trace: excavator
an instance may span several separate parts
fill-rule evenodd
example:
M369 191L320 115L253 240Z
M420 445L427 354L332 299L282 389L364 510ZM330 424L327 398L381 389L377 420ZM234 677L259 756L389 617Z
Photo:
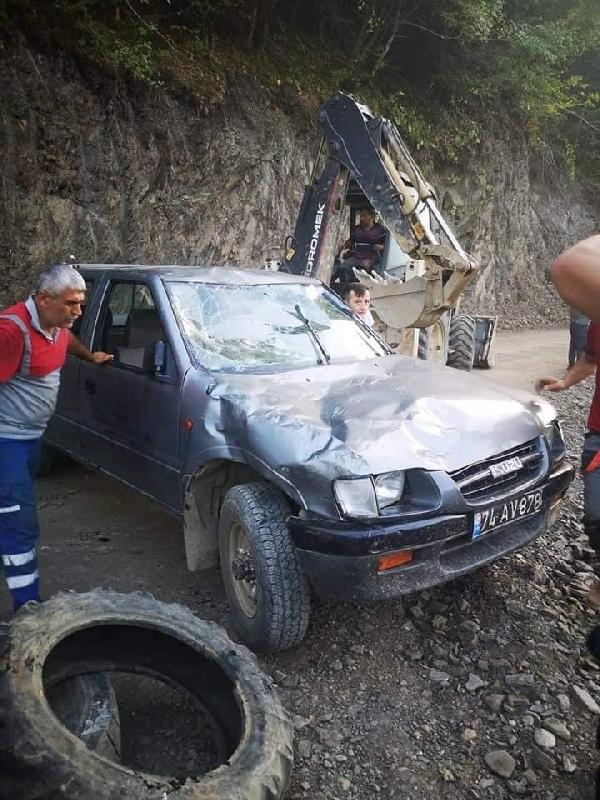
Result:
M356 279L369 288L372 302L371 309L381 324L380 330L388 343L399 352L469 370L474 367L486 368L493 365L493 342L497 317L458 314L459 298L477 273L479 266L462 248L441 213L433 187L426 181L395 126L387 119L374 115L369 108L350 95L338 92L321 106L319 120L323 135L310 179L306 187L293 235L286 237L284 258L277 267L290 273L314 277L330 285L334 275L338 248L345 225L354 226L361 208L371 207L387 231L382 259L371 272L354 269Z

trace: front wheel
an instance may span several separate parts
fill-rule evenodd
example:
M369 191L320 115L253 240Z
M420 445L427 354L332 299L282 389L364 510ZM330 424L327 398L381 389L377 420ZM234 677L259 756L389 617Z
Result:
M307 580L299 565L296 552L288 531L287 520L290 510L282 493L267 484L250 483L236 486L227 492L220 514L219 531L219 550L222 577L234 624L244 642L253 649L264 652L274 652L295 646L304 638L310 615L310 592Z
M471 371L473 367L475 355L475 321L474 317L463 314L455 314L450 322L449 343L447 365L460 370Z

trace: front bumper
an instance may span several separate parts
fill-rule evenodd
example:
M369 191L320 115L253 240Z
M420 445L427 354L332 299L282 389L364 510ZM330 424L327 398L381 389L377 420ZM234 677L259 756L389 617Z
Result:
M541 486L543 500L541 510L536 514L492 530L475 540L471 537L472 513L444 516L420 521L387 523L379 525L361 525L338 521L294 517L289 520L291 534L302 568L318 595L356 602L396 597L446 582L496 560L532 542L546 530L556 516L558 506L574 476L574 468L567 461L558 465ZM408 549L413 551L412 563L383 572L377 572L381 555Z

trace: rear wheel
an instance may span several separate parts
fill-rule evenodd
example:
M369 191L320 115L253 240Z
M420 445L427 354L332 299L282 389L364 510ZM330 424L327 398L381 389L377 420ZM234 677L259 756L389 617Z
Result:
M473 317L461 314L453 317L450 324L449 343L447 365L459 369L467 371L471 371L473 367L475 352L475 321Z
M448 350L448 330L445 320L442 318L430 326L419 330L418 355L418 359L429 361L435 363L445 364Z
M254 649L265 652L272 652L293 647L304 639L310 615L310 592L307 580L299 565L296 552L288 531L287 520L290 510L282 493L267 484L251 483L235 486L227 493L221 510L219 528L219 551L222 577L234 624L244 642Z

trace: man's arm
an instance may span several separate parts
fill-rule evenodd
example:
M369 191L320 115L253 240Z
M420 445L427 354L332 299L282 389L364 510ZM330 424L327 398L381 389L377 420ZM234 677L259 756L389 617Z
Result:
M552 279L560 295L565 302L579 310L593 321L600 322L600 235L595 235L578 243L561 254L551 266Z
M0 320L0 383L5 383L11 380L19 370L23 356L24 350L24 343L23 334L19 328L12 322L8 320Z
M573 368L568 371L564 378L560 379L552 377L543 377L537 380L535 387L537 391L547 390L553 392L561 391L569 388L581 382L594 374L596 370L596 360L594 356L583 353L579 358Z
M68 349L69 353L91 363L100 364L113 360L114 356L100 351L93 352L89 350L71 333Z

